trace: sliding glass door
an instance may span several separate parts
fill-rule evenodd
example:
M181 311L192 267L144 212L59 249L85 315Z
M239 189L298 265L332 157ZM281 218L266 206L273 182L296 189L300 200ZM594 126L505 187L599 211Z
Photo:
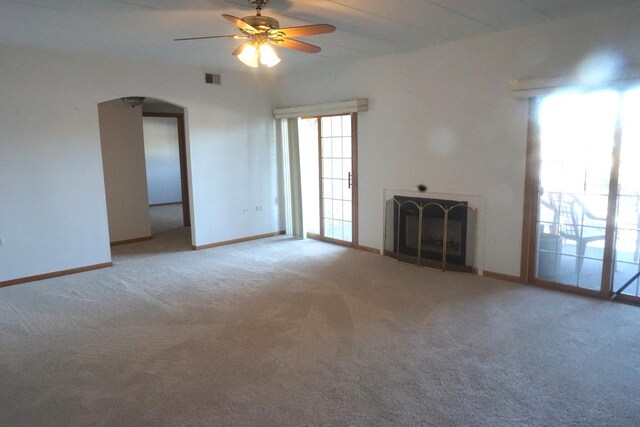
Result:
M353 201L354 187L352 123L351 115L320 117L320 167L321 201L320 205L321 235L329 239L349 243L353 243Z
M538 198L538 214L537 277L542 279L587 289L600 290L602 276L612 150L615 130L617 96L616 92L599 92L585 95L550 96L542 100L539 111L540 139L540 152Z
M622 121L620 154L619 158L618 191L616 203L615 234L614 262L613 275L613 288L614 292L627 285L621 294L636 297L640 296L638 281L640 269L640 168L640 156L640 90L625 91L622 101Z
M636 162L640 153L640 128L637 118L640 113L640 90L626 91L603 90L589 93L557 94L543 98L537 105L537 160L535 170L535 246L531 257L533 282L577 288L584 292L605 295L618 289L639 271L639 212L640 176ZM638 297L638 279L624 292Z
M302 197L306 235L310 237L350 246L357 246L357 113L297 119L300 138L300 160Z

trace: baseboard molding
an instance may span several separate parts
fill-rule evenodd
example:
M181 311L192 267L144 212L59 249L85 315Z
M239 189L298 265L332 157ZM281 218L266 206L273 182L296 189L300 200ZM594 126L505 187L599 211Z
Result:
M239 243L255 240L282 235L286 233L284 229L280 231L274 232L258 235L250 236L242 238L225 241L214 243L202 245L192 245L192 249L197 251L207 249Z
M366 252L375 254L380 255L381 253L382 252L378 249L361 245L359 245L355 248Z
M128 244L135 243L152 240L153 236L149 235L150 236L145 236L137 238L119 241L113 242L110 243L110 246L118 246Z
M113 262L108 262L106 263L96 264L72 269L64 270L53 272L43 274L4 281L0 282L0 287L5 287L37 281L85 272L109 267L113 266Z
M484 270L483 272L483 276L500 280L521 284L525 283L520 277L511 275Z
M180 205L184 202L180 201L176 201L178 202L169 202L153 204L150 204L149 207L165 206L174 205Z

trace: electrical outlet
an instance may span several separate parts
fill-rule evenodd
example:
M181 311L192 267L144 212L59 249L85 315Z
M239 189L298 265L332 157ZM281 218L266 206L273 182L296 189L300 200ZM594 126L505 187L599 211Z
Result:
M256 211L262 211L262 206L256 206Z
M250 210L248 208L243 208L243 213L246 213Z

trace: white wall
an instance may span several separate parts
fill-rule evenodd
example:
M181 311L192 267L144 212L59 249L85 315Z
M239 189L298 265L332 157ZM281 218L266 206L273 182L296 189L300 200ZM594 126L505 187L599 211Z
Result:
M144 155L145 159L148 194L148 203L152 205L156 204L182 202L179 147L177 118L172 117L144 117L142 121L144 134Z
M98 103L125 96L140 95L170 101L186 108L188 161L192 176L192 223L193 243L200 245L270 232L282 229L277 201L277 167L273 120L271 114L277 81L269 72L227 74L223 86L204 85L203 70L83 55L76 55L0 45L0 237L6 241L0 248L0 281L107 262L111 260L98 122ZM262 211L251 209L243 215L242 208L261 205Z
M98 126L97 103L134 94L161 99L186 107L188 158L191 180L193 243L199 245L270 232L283 228L277 203L278 165L271 112L273 107L369 97L370 111L359 115L359 158L360 244L381 248L383 188L414 189L417 183L426 183L433 192L484 194L487 200L485 269L515 275L519 272L527 111L526 102L509 99L506 82L512 79L561 76L575 73L580 64L603 52L613 53L634 66L640 64L640 5L463 41L419 51L285 76L282 80L280 102L275 103L277 79L268 70L224 75L222 86L204 85L203 70L0 45L0 236L6 243L0 247L0 281L106 262L110 260L108 228Z
M110 241L117 242L151 236L148 205L147 182L145 171L145 152L142 129L142 109L138 107L134 108L118 99L98 104L100 136L105 187Z
M165 102L159 101L152 99L146 99L142 105L142 109L143 113L169 113L184 114L184 108Z
M41 55L0 46L0 238L4 238L4 246L0 246L0 281L107 262L111 260L110 254L98 127L97 99L74 90L74 84L89 88L94 82L90 74L78 77L78 71L72 68L83 64L72 61L66 64L52 54Z
M359 114L359 210L360 244L382 248L383 188L412 190L420 183L427 184L431 192L484 195L487 206L484 218L486 225L484 269L519 276L527 121L528 111L527 102L510 98L507 89L508 80L573 75L580 66L590 61L600 63L603 54L613 55L626 65L640 65L640 5L452 43L415 52L373 59L286 76L282 81L281 106L292 106L365 97L369 98L370 111Z

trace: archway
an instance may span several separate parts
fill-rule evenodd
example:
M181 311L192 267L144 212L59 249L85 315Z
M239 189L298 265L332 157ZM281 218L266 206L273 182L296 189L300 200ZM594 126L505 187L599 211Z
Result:
M182 226L191 226L192 203L190 195L190 184L191 176L188 159L188 136L186 130L187 111L185 107L158 98L146 97L141 104L130 100L136 97L126 97L129 99L118 98L98 104L99 120L110 242L112 246L142 241L157 237L160 229L152 226L151 210L162 210L166 226L167 213L178 212ZM185 231L185 246L193 242L193 229L189 236ZM177 210L169 205L180 205Z

